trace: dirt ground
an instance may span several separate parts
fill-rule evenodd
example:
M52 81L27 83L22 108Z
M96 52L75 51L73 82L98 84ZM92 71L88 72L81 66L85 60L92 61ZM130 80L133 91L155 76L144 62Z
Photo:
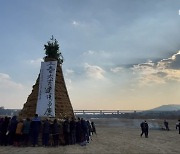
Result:
M67 153L75 153L79 154L81 153L86 154L90 153L94 154L107 153L111 154L116 153L144 153L142 154L149 153L165 153L169 154L173 153L180 154L180 135L175 128L175 123L178 121L173 120L169 120L170 131L160 130L163 125L163 120L147 120L150 126L149 134L149 138L145 138L144 135L141 139L140 134L141 132L139 126L141 120L136 119L132 120L116 119L91 119L95 122L97 131L97 135L92 136L92 141L86 146L74 145L54 147L47 147L49 148L41 147L17 147L9 146L5 147L1 146L0 149L0 154L17 154L15 153L22 154L27 154L25 153L34 154L49 154L60 153L58 154Z

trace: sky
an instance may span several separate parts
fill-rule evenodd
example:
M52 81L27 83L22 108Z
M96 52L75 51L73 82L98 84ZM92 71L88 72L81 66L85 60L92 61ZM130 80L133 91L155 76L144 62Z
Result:
M180 0L37 0L0 0L0 82L0 105L6 108L21 109L26 101L28 96L31 92L40 71L41 61L45 55L44 46L50 39L52 35L57 39L60 45L60 50L65 60L62 66L64 76L73 109L96 109L145 110L168 104L180 104L180 10Z

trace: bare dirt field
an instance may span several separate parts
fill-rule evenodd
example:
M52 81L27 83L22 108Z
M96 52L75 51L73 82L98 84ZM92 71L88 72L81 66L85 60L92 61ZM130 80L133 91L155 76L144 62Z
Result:
M149 133L149 138L141 137L140 136L141 131L139 125L142 120L135 119L131 120L123 119L91 119L96 123L97 134L92 137L93 140L86 146L74 145L54 147L47 147L49 148L41 147L17 147L9 146L5 147L1 146L0 149L0 154L16 154L14 153L25 154L27 153L32 154L49 154L60 153L58 154L67 153L78 153L76 154L85 153L91 153L96 154L103 153L107 153L111 154L116 153L144 153L142 154L151 153L165 153L169 154L174 153L180 154L180 135L175 128L175 123L178 121L172 120L168 120L170 127L170 131L165 131L160 129L163 125L163 120L146 120L149 124L150 128Z

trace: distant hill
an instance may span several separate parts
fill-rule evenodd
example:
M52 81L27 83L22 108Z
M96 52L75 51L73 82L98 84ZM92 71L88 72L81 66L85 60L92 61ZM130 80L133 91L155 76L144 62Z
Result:
M163 105L159 107L149 110L147 111L176 111L180 110L180 103L179 105L177 104L171 104L167 105Z

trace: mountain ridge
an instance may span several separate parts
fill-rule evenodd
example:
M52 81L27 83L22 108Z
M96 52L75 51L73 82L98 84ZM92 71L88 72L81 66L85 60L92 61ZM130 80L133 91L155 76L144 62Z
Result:
M180 110L180 104L170 104L166 105L162 105L158 107L148 110L149 111L176 111Z

